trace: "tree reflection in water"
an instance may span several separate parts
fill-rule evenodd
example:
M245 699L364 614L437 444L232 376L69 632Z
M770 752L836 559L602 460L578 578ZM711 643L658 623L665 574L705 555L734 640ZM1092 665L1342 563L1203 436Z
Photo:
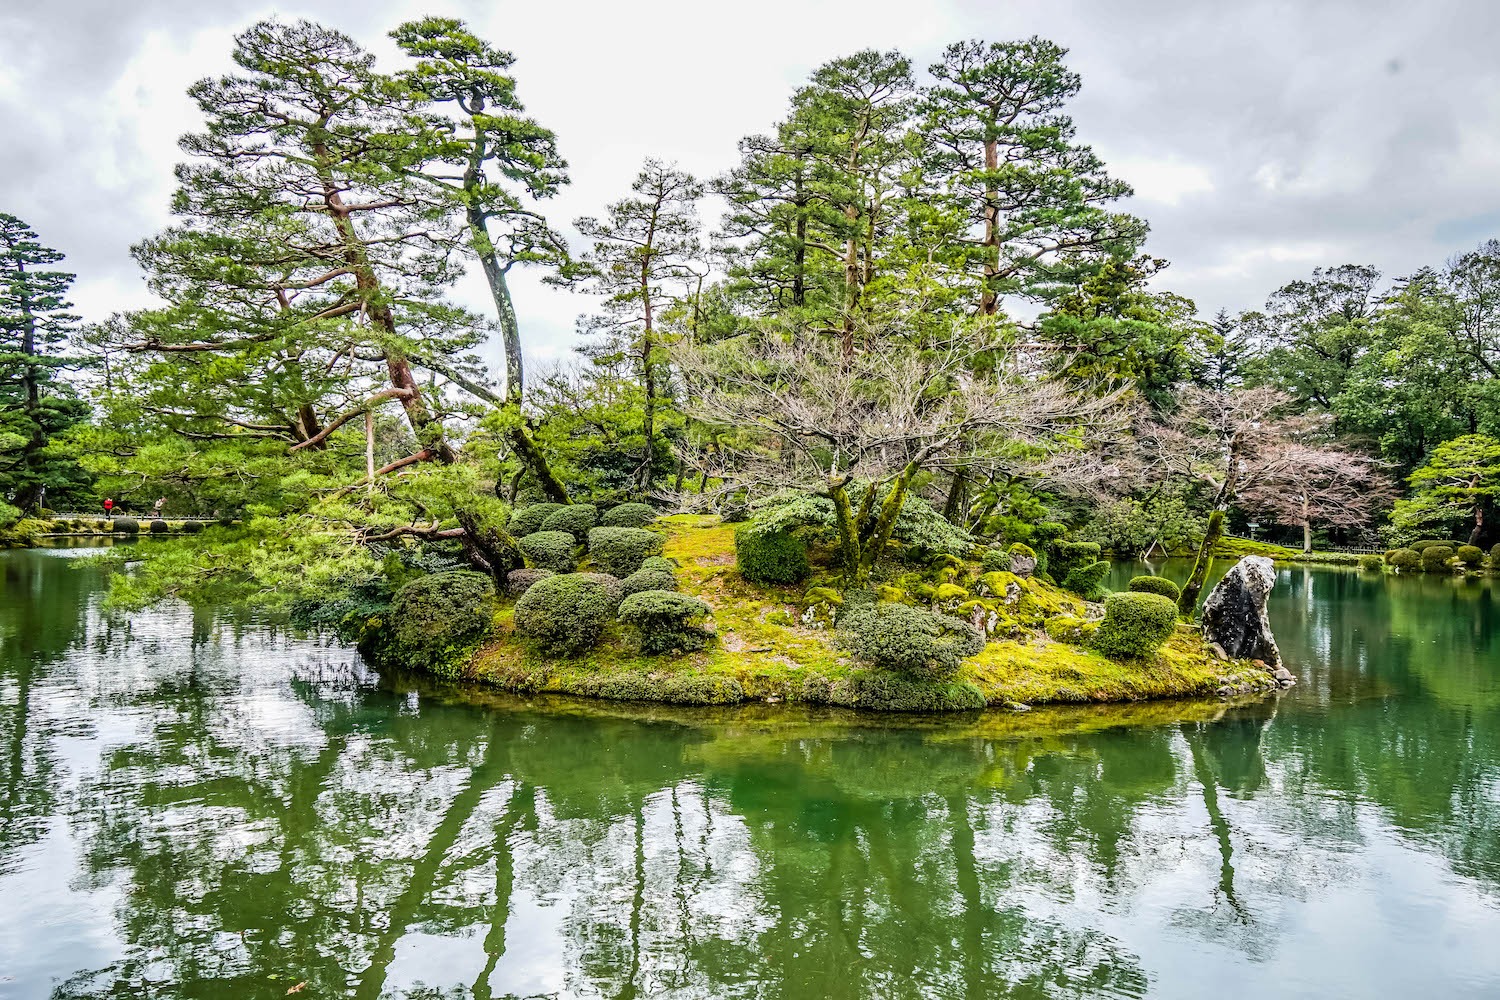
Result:
M1291 698L1246 706L1141 706L936 720L885 719L761 709L691 710L507 698L367 675L346 653L251 622L172 607L113 622L97 610L96 577L48 553L5 553L0 620L5 802L0 810L0 894L42 882L68 887L76 949L41 949L41 927L10 927L0 938L0 966L14 966L16 988L66 997L260 997L302 987L309 997L1050 997L1141 996L1182 989L1182 954L1212 970L1272 963L1299 911L1347 883L1370 880L1396 849L1440 858L1452 873L1447 889L1474 896L1496 929L1500 879L1500 700L1493 671L1461 656L1446 666L1423 649L1500 651L1492 606L1455 636L1427 604L1481 599L1441 590L1413 597L1356 579L1364 626L1326 608L1350 584L1316 574L1286 588L1281 612L1303 630L1292 644L1307 681ZM51 900L31 898L27 920L58 917ZM1400 634L1374 646L1369 623L1380 618Z

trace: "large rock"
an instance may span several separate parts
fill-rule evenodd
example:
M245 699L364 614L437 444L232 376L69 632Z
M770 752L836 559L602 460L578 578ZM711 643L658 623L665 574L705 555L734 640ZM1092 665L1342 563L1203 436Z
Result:
M1261 556L1248 556L1243 558L1224 576L1205 601L1202 614L1203 632L1205 640L1222 648L1231 658L1262 660L1273 673L1282 666L1280 654L1267 618L1267 599L1277 576L1271 559Z

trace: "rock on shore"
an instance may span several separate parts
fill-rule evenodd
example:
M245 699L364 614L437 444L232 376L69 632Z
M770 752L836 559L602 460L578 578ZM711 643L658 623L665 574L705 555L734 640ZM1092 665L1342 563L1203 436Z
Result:
M1262 661L1285 687L1294 680L1284 666L1267 617L1267 599L1277 576L1271 559L1261 556L1245 556L1227 573L1210 594L1203 607L1202 618L1204 639L1225 650L1229 657Z

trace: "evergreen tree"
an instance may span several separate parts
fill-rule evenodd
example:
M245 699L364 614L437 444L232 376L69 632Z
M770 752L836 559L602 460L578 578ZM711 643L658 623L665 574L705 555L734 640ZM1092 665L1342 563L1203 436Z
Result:
M62 254L41 244L33 231L18 218L0 212L0 497L8 497L21 512L33 509L45 500L54 506L87 482L87 475L73 461L48 446L56 436L86 417L86 408L61 373L72 364L64 354L77 323L66 297L75 275L49 267L64 259Z

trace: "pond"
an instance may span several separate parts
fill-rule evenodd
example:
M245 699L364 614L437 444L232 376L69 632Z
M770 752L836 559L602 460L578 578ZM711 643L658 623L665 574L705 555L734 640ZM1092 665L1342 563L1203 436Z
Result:
M1373 577L1335 568L1282 570L1271 619L1298 686L1252 705L1156 705L921 720L780 709L692 710L507 698L372 674L347 650L225 615L172 607L113 619L99 612L101 577L60 549L0 552L0 997L837 997L1494 997L1500 994L1500 616L1494 583Z

